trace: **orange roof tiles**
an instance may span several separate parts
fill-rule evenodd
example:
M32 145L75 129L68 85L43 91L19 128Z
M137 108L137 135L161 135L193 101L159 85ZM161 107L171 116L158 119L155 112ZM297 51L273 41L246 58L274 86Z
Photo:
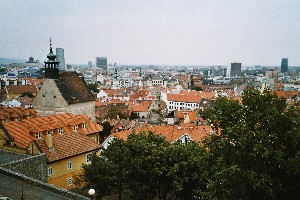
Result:
M75 115L71 113L66 113L64 114L54 115L22 120L22 121L11 122L7 122L3 123L4 126L9 133L14 139L16 146L20 148L26 148L32 140L36 139L34 135L36 133L44 131L54 130L58 128L63 128L65 134L70 134L74 132L73 128L66 123L69 121L76 122L79 124L73 123L70 125L78 125L84 123L88 126L84 128L80 126L78 128L78 132L87 135L99 132L103 130L102 126L93 122L89 120L87 115ZM55 137L59 133L54 133ZM44 137L44 135L41 136Z
M111 134L112 137L115 137L127 140L128 135L134 132L137 133L142 132L146 132L151 131L157 134L159 134L163 135L166 139L168 142L172 143L179 139L179 138L185 134L187 134L191 137L193 141L201 142L208 135L212 128L208 125L195 126L190 124L183 125L181 124L182 125L168 126L150 126L148 125L143 127L139 127L134 129L122 131L114 133Z
M144 101L139 104L132 104L131 106L131 110L134 112L148 112L149 106L150 108L151 102L149 101Z
M189 117L190 122L196 122L197 118L197 112L188 110L189 111L179 111L177 110L176 112L178 120L179 119L184 119L187 114Z
M53 148L49 149L48 148L46 144L45 140L37 140L37 142L39 146L46 155L48 162L51 162L59 160L77 155L93 151L94 150L98 150L102 147L101 146L100 144L85 136L78 133L72 133L74 134L62 135L56 136L52 138L52 142Z
M0 119L5 119L10 122L11 118L20 117L22 119L24 119L28 117L32 118L37 117L37 112L35 110L21 107L9 107L1 106L0 104L0 114L1 118Z
M38 88L34 85L8 85L7 87L6 85L7 94L21 94L25 92L38 93Z
M201 99L204 98L209 99L213 98L216 94L215 92L197 91L181 91L181 93L179 94L172 94L168 93L167 96L168 101L183 102L200 103Z
M30 85L40 85L44 83L44 79L32 78L24 78L24 80L26 80L29 84Z

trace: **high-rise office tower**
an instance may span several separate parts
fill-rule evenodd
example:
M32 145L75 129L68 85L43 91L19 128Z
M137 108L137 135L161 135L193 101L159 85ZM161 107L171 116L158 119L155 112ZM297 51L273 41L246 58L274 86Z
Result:
M60 62L58 66L60 70L61 69L65 69L65 62L64 53L64 49L62 48L56 48L56 60Z
M240 76L241 74L241 63L234 62L233 64L232 62L229 70L229 76L231 77Z
M288 58L282 58L281 65L281 72L284 73L288 72Z
M93 66L92 65L92 61L88 61L88 68L92 68Z
M96 68L100 68L104 70L107 70L107 57L96 57Z

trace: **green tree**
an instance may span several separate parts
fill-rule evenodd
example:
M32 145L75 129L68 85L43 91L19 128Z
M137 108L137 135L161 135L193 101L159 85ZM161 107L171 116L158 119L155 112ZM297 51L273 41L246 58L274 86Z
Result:
M206 183L203 177L203 167L204 163L203 158L204 152L204 148L197 143L192 142L185 144L178 143L174 144L167 142L163 136L149 132L141 132L137 134L133 133L125 140L116 139L110 144L108 148L103 150L101 157L94 157L91 165L84 165L84 172L81 179L86 182L86 187L94 187L100 197L113 194L118 194L120 200L125 194L132 199L143 199L148 200L157 199L161 200L172 199L191 199L195 196L199 196L198 193L206 188Z
M103 127L103 129L100 133L101 142L103 142L105 139L106 138L111 134L111 131L113 127L111 126L109 122L106 121L106 122L101 123L101 124Z
M137 113L133 112L131 112L130 116L129 120L130 118L130 120L139 119L139 115Z
M195 86L191 88L193 89L191 90L202 91L203 91L203 88L199 86Z
M207 149L206 174L208 181L208 191L201 194L206 198L211 199L300 199L300 175L299 171L300 161L300 113L299 108L287 106L285 99L280 98L270 91L266 90L261 93L257 90L246 90L243 95L241 103L237 101L228 99L223 97L219 97L210 109L206 112L207 118L214 128L216 132L210 138L204 141L204 145Z
M83 173L81 176L84 183L85 181L84 187L89 188L93 187L97 192L97 197L101 198L107 195L116 194L118 195L118 199L121 200L127 185L128 180L127 175L129 152L125 144L125 141L120 139L114 139L113 145L109 145L108 149L104 149L100 157L94 156L92 160L92 164L87 164L83 166Z
M34 95L30 92L25 92L21 94L21 97L25 97L34 98Z
M87 84L88 88L92 91L96 93L100 92L99 91L98 88L98 84L96 83L89 83L91 84Z

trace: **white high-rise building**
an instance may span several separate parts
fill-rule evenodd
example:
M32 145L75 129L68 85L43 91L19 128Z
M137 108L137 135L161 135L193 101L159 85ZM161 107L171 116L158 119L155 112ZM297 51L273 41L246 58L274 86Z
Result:
M62 48L56 48L56 60L60 62L58 66L60 70L61 69L65 69L65 62L64 53L64 49Z

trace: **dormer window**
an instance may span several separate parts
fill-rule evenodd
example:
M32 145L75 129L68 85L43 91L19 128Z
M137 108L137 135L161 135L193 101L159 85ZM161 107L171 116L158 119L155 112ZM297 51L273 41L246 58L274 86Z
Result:
M57 131L59 134L63 134L63 128L58 128Z
M35 134L36 139L40 139L41 137L41 133L39 132Z
M87 124L85 123L83 123L82 126L83 129L87 129Z
M78 125L74 125L73 128L74 131L77 131L78 129Z

